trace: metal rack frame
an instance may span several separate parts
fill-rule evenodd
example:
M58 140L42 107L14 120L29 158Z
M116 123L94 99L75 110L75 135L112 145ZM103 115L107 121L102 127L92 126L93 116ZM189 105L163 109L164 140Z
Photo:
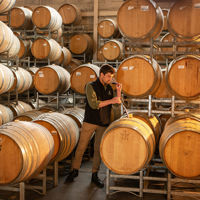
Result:
M176 110L176 105L189 103L190 104L196 104L200 105L200 100L189 100L191 101L183 100L176 100L174 95L172 98L166 99L159 98L153 99L151 94L150 96L149 94L148 98L144 99L136 98L132 98L124 100L126 102L134 102L143 103L147 103L147 109L131 109L131 111L135 112L148 113L148 116L151 116L153 114L171 114L172 118L175 114L183 114L186 112L182 111ZM172 110L163 110L153 109L152 107L152 103L168 103L170 105L171 109Z
M44 169L43 169L41 173L32 179L40 180L42 181L41 185L30 185L32 184L28 182L30 181L24 182L22 182L11 185L0 185L0 190L8 191L19 192L19 199L21 200L25 200L25 190L31 190L43 195L45 195L47 191L47 180L49 180L53 182L53 186L56 187L58 184L58 162L56 161L51 164L50 164ZM53 176L47 176L47 169L52 169L53 171Z
M200 184L200 179L194 179L196 180L190 179L183 179L176 177L175 177L168 171L166 167L162 166L149 165L146 169L144 169L139 171L138 173L130 175L124 175L116 174L112 172L107 168L106 171L106 195L111 195L117 192L128 192L141 198L144 196L144 193L160 194L165 195L167 196L167 200L171 200L173 195L191 197L200 197L200 191L198 192L191 190L186 192L173 190L173 183L185 183ZM137 182L138 188L137 186L133 187L118 186L114 185L111 184L111 180L116 178L119 179L126 179L138 181ZM149 168L161 169L165 171L167 173L167 177L151 176L145 175L145 174ZM148 188L148 187L147 183L145 186L145 182L152 182L150 181L162 183L163 184L163 188L155 188L157 189L152 188Z

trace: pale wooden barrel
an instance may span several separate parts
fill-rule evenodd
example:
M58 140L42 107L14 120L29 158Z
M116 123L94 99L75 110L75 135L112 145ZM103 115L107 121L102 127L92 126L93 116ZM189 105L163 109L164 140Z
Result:
M2 94L9 91L14 87L15 81L15 77L11 69L7 67L2 64L0 64L0 94Z
M188 52L188 54L192 54L189 52L192 52L197 51L195 50L199 48L198 45L192 44L189 44L185 45L184 46L182 45L180 46L179 44L176 48L177 51L182 52ZM174 42L175 40L174 36L169 33L166 33L161 39L160 41L163 42ZM159 49L163 52L171 52L175 51L173 49L173 47L163 47L165 48L161 48ZM179 42L184 42L184 40L180 38L176 38L176 41ZM171 54L171 56L168 55L166 56L172 59L173 58Z
M122 89L124 93L130 96L135 97L142 97L147 96L151 94L154 94L155 92L158 88L161 82L162 78L162 74L161 69L157 62L153 59L151 59L147 56L132 56L122 61L122 62L119 67L117 73L117 81L123 85Z
M160 137L162 129L161 130L162 126L161 128L162 125L160 120L158 116L156 115L149 116L146 114L141 113L137 113L130 111L132 110L128 111L128 118L136 118L140 119L150 126L152 129L154 133L156 145ZM123 115L122 117L124 117Z
M25 91L30 89L32 85L33 81L32 76L26 69L20 67L19 66L17 70L15 67L12 67L12 70L15 74L17 80L17 84L15 89L19 92L17 93L23 93Z
M75 25L80 24L82 18L80 9L75 5L73 4L66 4L68 3L64 4L58 9L59 14L61 15L63 24L68 25L73 24Z
M167 69L166 74L166 83L171 93L180 98L185 99L196 99L199 97L200 93L200 89L199 85L200 79L200 58L196 56L192 56L188 55L189 56L182 56L172 61Z
M107 61L106 60L103 55L103 46L101 46L97 51L97 60L103 62Z
M71 74L73 70L74 70L79 67L79 66L83 64L82 61L78 60L79 59L72 58L70 62L67 66L64 66L67 71Z
M120 42L114 39L109 41L108 41L103 45L102 52L105 59L109 61L120 60L122 59L124 55L123 54L123 44Z
M52 161L54 160L58 161L62 160L68 156L71 153L75 147L78 141L79 137L79 129L75 121L70 117L60 113L54 112L50 113L46 113L41 115L33 121L35 122L33 123L37 123L47 128L52 135L54 140L54 146L55 146L53 155L52 157Z
M112 171L118 174L132 174L137 172L142 169L148 164L152 157L154 152L156 143L154 133L150 125L143 120L138 118L123 118L113 122L105 131L102 138L100 147L100 151L101 157L105 165Z
M33 28L32 17L32 11L24 7L15 7L11 9L10 14L10 25L12 28L16 28L18 29L20 28L31 29Z
M117 16L117 22L121 33L128 38L134 40L138 40L149 38L147 39L154 38L155 38L159 36L162 30L163 24L163 14L161 8L159 7L154 3L150 1L146 0L126 0L121 6L118 11Z
M28 111L34 110L33 109L29 104L22 101L17 101L19 102L12 102L9 106L9 107L12 111L14 115L14 117L24 113Z
M14 116L12 110L7 106L0 104L0 113L2 120L2 124L4 124L13 120Z
M66 47L62 47L62 51L61 55L59 59L55 61L55 64L66 66L71 62L72 57L71 53Z
M14 119L14 121L31 121L35 119L40 115L44 113L44 112L37 110L32 110L30 111L29 111L19 115L20 116L16 116Z
M31 56L31 51L32 41L30 40L19 39L20 43L20 49L18 55L19 58L24 58L28 56Z
M75 35L70 38L70 42L69 47L71 52L75 54L76 54L80 55L78 54L88 53L92 53L93 51L93 39L87 34L77 34Z
M15 4L16 0L1 0L0 5L0 13L3 13L9 11Z
M72 107L74 108L67 108L62 111L62 114L64 114L71 117L71 118L75 120L79 128L81 128L83 123L85 110L77 107Z
M154 94L153 96L157 98L171 98L172 96L172 94L171 94L169 89L168 88L166 84L165 75L165 71L162 71L162 77L163 77L160 84L158 88Z
M97 27L98 33L101 37L106 38L114 37L118 36L119 32L117 22L113 19L103 19L103 20L99 22Z
M51 63L52 62L59 59L62 53L62 51L61 47L56 41L52 39L42 38L37 38L33 43L31 49L32 54L35 58L40 59L50 59Z
M70 75L68 72L68 71L61 67L56 65L47 65L49 66L42 67L37 71L34 77L34 83L36 90L43 94L50 94L56 92L63 93L67 91L70 87Z
M39 69L38 67L33 66L31 67L30 67L26 70L28 70L28 73L29 71L32 77L32 81L33 79L31 87L29 88L32 89L35 87L34 82L34 77L36 73Z
M13 43L14 38L12 30L4 23L0 21L0 36L1 34L0 41L0 53L7 51L10 49Z
M199 6L200 0L186 1L188 0L183 0L181 1L177 1L170 9L168 17L168 29L172 35L174 35L184 39L188 39L190 40L195 39L200 37L200 27L196 25L199 23L200 19L200 13Z
M161 158L168 169L175 175L179 177L186 178L192 178L196 177L200 175L200 167L199 163L200 155L199 156L200 148L199 144L200 140L200 119L193 116L189 116L181 117L179 116L166 125L161 137L159 145L159 150Z
M84 64L80 66L79 67L72 71L70 80L71 84L71 88L76 92L80 93L81 94L85 94L85 87L88 82L91 82L96 80L99 75L99 70L100 70L98 66L91 64Z
M48 6L40 6L36 8L35 8L32 15L32 20L35 26L41 29L48 29L52 31L58 30L62 25L62 18L58 12L53 8Z
M0 167L0 184L6 184L22 182L27 180L31 178L35 175L39 173L43 169L44 169L49 162L52 156L54 145L53 139L51 135L47 129L40 125L30 122L24 122L10 122L0 127L0 135L1 143L0 160L1 158Z
M18 37L13 34L13 42L7 53L5 55L9 57L10 58L15 58L18 54L20 50L20 42L18 38Z

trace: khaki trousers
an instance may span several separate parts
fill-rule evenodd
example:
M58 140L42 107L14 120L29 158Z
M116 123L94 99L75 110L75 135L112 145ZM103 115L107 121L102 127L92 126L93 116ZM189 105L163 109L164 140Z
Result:
M72 164L72 168L75 169L79 170L82 162L83 155L89 143L94 132L96 132L95 134L94 151L93 164L92 169L92 173L96 172L99 170L101 161L100 154L100 144L102 136L106 128L107 127L104 127L88 123L84 122L82 128L78 144Z

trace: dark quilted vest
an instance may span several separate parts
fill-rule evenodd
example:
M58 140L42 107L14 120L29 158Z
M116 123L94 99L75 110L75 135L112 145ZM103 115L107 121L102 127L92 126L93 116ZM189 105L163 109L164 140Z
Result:
M86 100L85 113L84 122L85 122L102 126L106 126L109 125L110 121L110 118L112 104L99 109L92 109L89 105L87 99ZM97 99L98 100L102 101L112 99L113 97L113 90L111 86L107 84L106 91L98 78L97 80L91 83L90 83L96 93Z

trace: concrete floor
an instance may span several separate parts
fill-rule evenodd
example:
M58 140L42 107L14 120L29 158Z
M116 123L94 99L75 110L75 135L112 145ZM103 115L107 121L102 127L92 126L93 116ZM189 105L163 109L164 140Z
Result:
M105 186L103 189L98 188L93 184L91 182L91 167L92 161L90 160L91 161L84 162L79 172L79 176L72 183L64 184L64 181L66 176L63 175L59 176L59 183L57 187L52 187L52 182L48 182L47 187L47 193L46 195L42 195L35 192L34 191L26 190L25 194L26 196L26 200L137 200L142 199L136 196L136 195L125 192L119 192L106 196ZM15 192L1 191L0 192L0 200L19 200L19 194ZM167 196L161 195L159 195L145 194L143 200L165 200ZM99 177L105 182L106 172L106 168L102 163L101 169L99 173ZM124 180L122 184L129 184L128 181Z

